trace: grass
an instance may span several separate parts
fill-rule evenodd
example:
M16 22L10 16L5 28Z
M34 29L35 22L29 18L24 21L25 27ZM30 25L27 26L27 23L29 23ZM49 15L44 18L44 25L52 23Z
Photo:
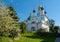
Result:
M23 34L19 37L19 40L14 40L8 37L4 37L2 39L0 39L0 42L12 42L12 41L9 41L9 40L13 40L13 42L54 42L56 38L56 34L55 33L52 33L52 35L51 34L49 34L50 36L45 35L44 37L43 35L37 35L33 33L25 33L25 34ZM54 35L54 36L53 36Z
M22 39L19 41L24 42L39 42L44 40L42 39L36 38L38 39L32 38L32 35L35 35L32 33L25 33L25 35L24 33L20 39Z

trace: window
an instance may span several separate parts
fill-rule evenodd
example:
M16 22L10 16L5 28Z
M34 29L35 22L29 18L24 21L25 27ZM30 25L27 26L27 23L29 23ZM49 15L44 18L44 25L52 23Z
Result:
M35 21L33 21L32 24L35 24Z
M32 27L31 30L34 31L35 31L35 27Z

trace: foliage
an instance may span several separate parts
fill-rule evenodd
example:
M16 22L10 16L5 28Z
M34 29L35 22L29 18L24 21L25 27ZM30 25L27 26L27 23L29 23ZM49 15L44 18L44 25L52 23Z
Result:
M17 16L17 14L15 10L12 6L9 6L7 9L10 16L11 17L16 21L20 20L19 19Z
M23 22L21 22L20 25L21 33L24 33L26 30L26 24Z
M50 29L50 31L54 32L54 30L53 30L55 25L55 21L53 19L49 19Z
M20 29L20 27L20 23L18 21L19 19L16 12L12 6L10 6L7 8L10 18L11 16L16 23L17 24L19 24L19 25L17 25L14 27L19 26ZM16 29L12 29L10 33L12 35L9 35L14 37L16 35L17 37L18 33L17 35L18 30L17 32ZM17 22L18 22L19 23L17 23Z
M57 36L57 33L53 32L36 32L35 34L39 36L48 37L53 37ZM55 36L55 34L56 34L56 35Z
M10 17L10 16L7 10L7 6L6 8L4 4L0 4L1 5L0 10L0 34L1 38L3 36L8 36L12 34L12 37L15 37L17 33L18 36L19 30L19 26L20 28L19 23L19 22L14 21L14 19ZM16 33L16 34L15 35L15 33Z
M45 30L44 30L40 28L40 29L37 30L38 33L47 31Z
M51 27L52 26L55 24L55 21L52 19L49 19L49 23Z
M54 32L58 32L59 26L54 26Z
M48 25L49 23L49 21L45 21L45 24Z

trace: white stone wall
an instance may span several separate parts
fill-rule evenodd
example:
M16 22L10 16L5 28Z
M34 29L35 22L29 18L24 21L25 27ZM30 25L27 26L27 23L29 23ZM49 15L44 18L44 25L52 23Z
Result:
M31 28L34 27L36 31L37 30L40 28L45 29L46 28L48 32L49 30L49 24L46 25L45 22L49 20L47 19L49 18L45 17L44 20L43 19L40 23L39 21L41 20L33 20L26 22L27 26L26 24L27 28L25 28L29 31L33 31L32 30ZM37 22L33 24L32 23L33 21ZM38 23L38 24L37 25L37 23Z

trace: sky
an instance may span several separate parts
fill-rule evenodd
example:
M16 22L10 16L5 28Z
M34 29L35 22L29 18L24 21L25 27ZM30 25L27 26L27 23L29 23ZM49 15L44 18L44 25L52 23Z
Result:
M44 9L48 12L47 13L48 18L55 20L55 24L59 26L60 26L60 0L11 0L13 1L9 0L0 0L0 2L5 2L7 6L12 5L16 11L17 12L17 16L18 16L21 22L25 20L29 17L30 13L30 11L31 13L34 8L37 12L38 10L38 6L43 4Z

